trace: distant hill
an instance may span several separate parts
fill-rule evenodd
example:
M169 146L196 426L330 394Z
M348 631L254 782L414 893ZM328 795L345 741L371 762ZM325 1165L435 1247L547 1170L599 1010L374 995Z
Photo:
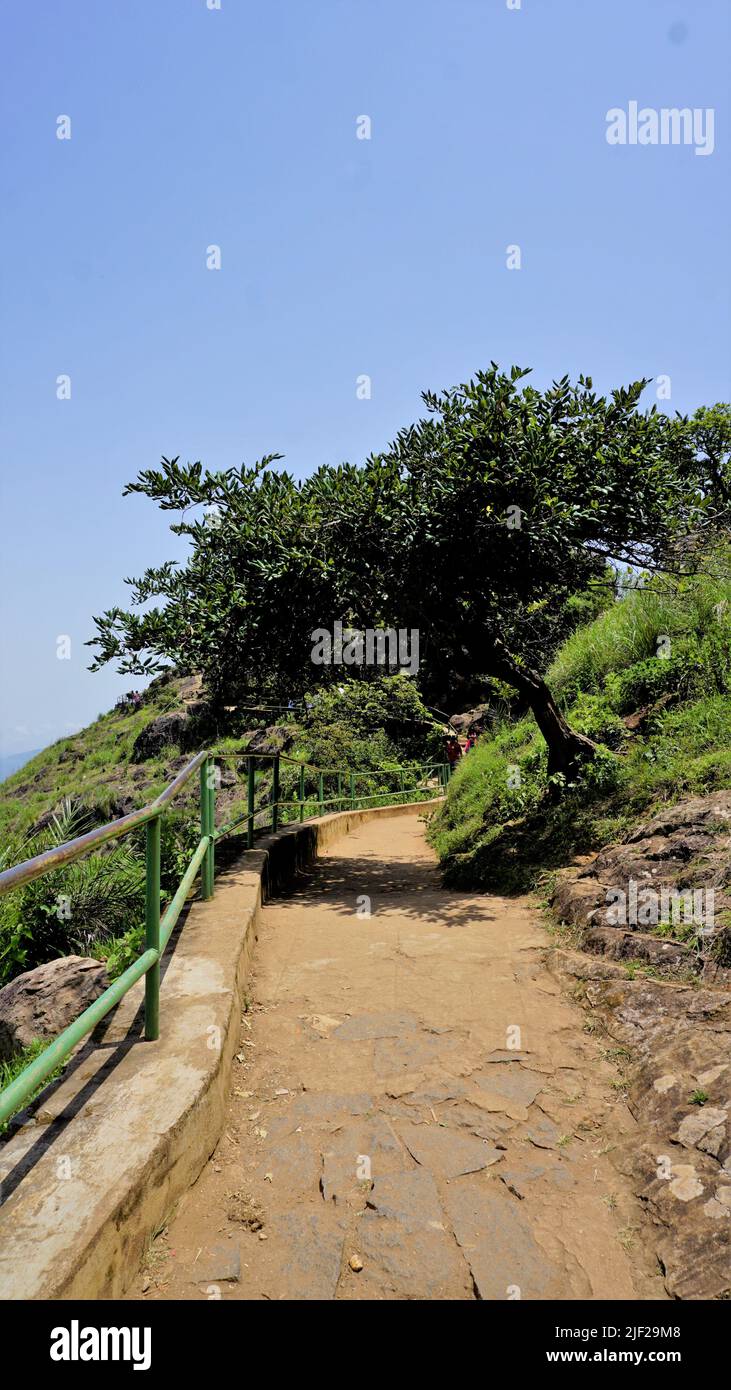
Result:
M15 772L22 768L27 762L38 754L42 750L38 749L0 756L0 784Z

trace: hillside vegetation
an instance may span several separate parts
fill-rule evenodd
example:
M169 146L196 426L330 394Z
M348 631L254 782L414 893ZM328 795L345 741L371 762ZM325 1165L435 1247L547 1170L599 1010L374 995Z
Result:
M548 777L546 748L532 716L506 717L462 761L450 783L448 799L432 820L430 833L448 881L457 886L513 891L534 887L544 868L561 865L622 836L650 811L686 796L731 786L731 581L727 552L713 555L702 573L677 580L668 575L645 581L568 637L555 656L546 678L571 726L599 743L599 754L572 782ZM558 780L563 795L553 797Z
M223 721L213 722L197 682L170 676L155 680L138 708L117 707L74 736L57 742L34 758L0 787L0 827L3 845L0 868L8 867L152 801L201 748L215 748L221 776L217 799L217 824L230 821L246 810L246 752L282 753L280 796L284 800L297 797L300 759L312 764L305 775L306 815L315 813L320 768L324 768L323 796L333 798L338 792L337 768L345 770L341 790L348 795L350 770L372 774L356 779L356 795L378 801L402 787L415 787L422 777L417 768L443 758L439 724L425 707L412 681L399 675L362 682L344 680L339 687L314 691L295 708L230 710ZM144 832L137 832L68 867L53 872L0 899L0 984L58 955L74 952L106 959L113 975L125 967L141 945L144 913ZM188 783L165 816L162 835L162 897L165 902L177 886L199 835L198 777ZM263 757L256 781L257 824L271 822L269 758ZM221 862L242 846L243 825L221 849ZM284 823L298 812L285 806L280 817Z

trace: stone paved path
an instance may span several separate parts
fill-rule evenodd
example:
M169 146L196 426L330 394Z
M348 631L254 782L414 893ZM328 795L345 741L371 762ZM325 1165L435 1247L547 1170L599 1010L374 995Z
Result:
M634 1124L613 1083L618 1073L583 1027L583 1015L543 966L547 938L532 903L443 890L418 817L405 815L369 822L330 849L294 894L265 908L224 1136L206 1169L153 1249L132 1298L321 1299L547 1299L663 1297L661 1281L644 1262L641 1216L625 1181L611 1165L611 1148Z

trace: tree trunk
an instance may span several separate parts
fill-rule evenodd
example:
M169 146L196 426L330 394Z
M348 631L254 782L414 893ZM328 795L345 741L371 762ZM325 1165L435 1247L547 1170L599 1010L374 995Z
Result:
M529 704L548 747L548 775L561 774L569 778L585 763L593 758L596 752L596 746L591 739L572 730L554 700L548 687L540 676L530 668L517 663L499 639L495 639L487 656L486 668L489 674L513 686Z

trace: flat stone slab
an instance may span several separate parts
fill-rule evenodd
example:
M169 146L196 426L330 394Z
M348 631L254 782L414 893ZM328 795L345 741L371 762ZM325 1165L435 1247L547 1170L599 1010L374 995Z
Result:
M408 1103L416 1105L437 1105L464 1097L468 1091L465 1082L457 1078L448 1078L444 1080L436 1079L417 1087L408 1094Z
M424 1227L435 1226L441 1229L444 1224L444 1217L435 1180L429 1172L417 1169L406 1173L386 1176L375 1181L368 1199L368 1207L379 1216L399 1222L408 1230L414 1231Z
M521 1200L535 1193L537 1183L544 1180L559 1190L567 1190L575 1185L575 1179L568 1167L558 1162L536 1162L518 1166L503 1166L499 1171L499 1176L509 1190Z
M458 1243L469 1264L478 1298L482 1300L541 1299L565 1296L560 1277L533 1236L530 1226L519 1210L517 1202L502 1188L493 1193L463 1185L457 1185L446 1194L445 1205Z
M301 1134L294 1134L266 1148L264 1160L257 1171L257 1176L260 1180L267 1179L279 1190L285 1190L293 1197L301 1197L308 1193L316 1193L320 1181L321 1163L319 1150Z
M467 1272L457 1250L442 1209L436 1184L430 1173L419 1169L407 1173L385 1177L375 1182L368 1200L368 1209L358 1223L358 1248L365 1267L359 1277L368 1298L393 1297L430 1300L466 1297L468 1293Z
M450 1128L465 1129L482 1139L489 1140L497 1145L504 1142L503 1136L514 1127L514 1121L501 1112L488 1112L467 1100L446 1106L440 1115Z
M400 1124L398 1128L399 1134L409 1151L419 1164L438 1176L448 1181L462 1175L480 1171L499 1161L503 1156L502 1152L479 1138L461 1133L451 1128L437 1126Z
M394 1172L403 1172L409 1163L408 1157L386 1121L379 1117L363 1124L349 1126L339 1131L321 1145L322 1161L321 1191L324 1199L337 1205L344 1203L362 1208L374 1181Z
M358 1231L358 1248L364 1266L359 1278L358 1295L371 1299L396 1298L406 1300L438 1301L470 1298L468 1270L446 1226L407 1231L400 1223L384 1219L367 1210L360 1220Z
M344 1022L333 1032L332 1036L344 1040L357 1041L400 1037L407 1033L415 1031L419 1025L418 1019L412 1013L386 1012L359 1015L351 1017Z
M389 1037L376 1040L374 1051L374 1069L377 1075L383 1077L394 1077L403 1072L411 1073L437 1065L463 1042L463 1038L423 1031L403 1037Z
M526 1136L535 1147L552 1150L556 1148L561 1137L561 1130L547 1116L531 1122L530 1128L526 1132Z
M239 1282L241 1275L241 1262L240 1247L232 1241L218 1244L213 1248L196 1275L195 1284L206 1284L222 1282Z
M364 1092L352 1093L318 1092L299 1094L288 1106L284 1113L268 1123L268 1134L271 1139L281 1138L291 1134L300 1127L305 1132L340 1124L352 1117L366 1114L374 1105L373 1097Z
M286 1262L277 1273L277 1296L290 1300L329 1300L334 1299L340 1277L346 1226L342 1220L334 1219L331 1211L322 1207L311 1212L290 1211L277 1218L276 1229L286 1243L287 1255Z
M470 1079L479 1089L479 1093L473 1093L472 1098L475 1103L491 1111L502 1111L516 1118L525 1118L529 1107L546 1084L546 1077L521 1067L503 1064L491 1066L487 1074L475 1073Z

